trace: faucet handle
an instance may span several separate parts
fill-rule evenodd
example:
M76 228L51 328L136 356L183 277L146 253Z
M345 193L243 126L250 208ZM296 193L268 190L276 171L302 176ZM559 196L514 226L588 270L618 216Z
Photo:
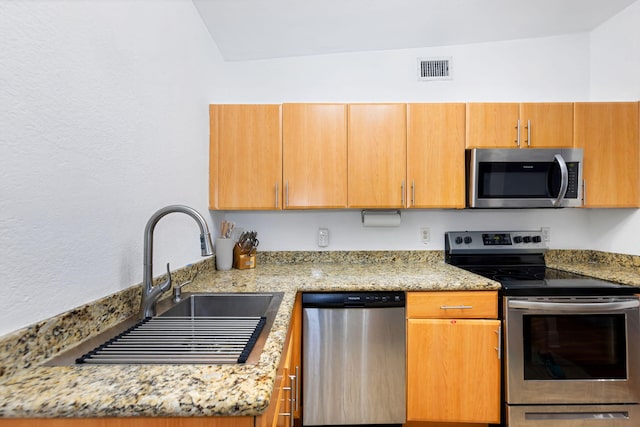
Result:
M170 269L170 265L171 264L167 263L167 279L162 283L158 285L162 293L166 291L171 288L172 282L171 274Z

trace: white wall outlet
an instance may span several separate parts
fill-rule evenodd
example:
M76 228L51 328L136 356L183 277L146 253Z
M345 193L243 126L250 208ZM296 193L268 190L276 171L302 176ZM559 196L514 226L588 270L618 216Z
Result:
M420 228L420 238L423 244L426 244L430 242L430 228L428 227L424 227Z
M542 227L541 230L542 237L543 241L548 242L550 241L550 227Z
M326 228L319 228L318 231L318 246L321 247L325 247L329 246L329 230Z

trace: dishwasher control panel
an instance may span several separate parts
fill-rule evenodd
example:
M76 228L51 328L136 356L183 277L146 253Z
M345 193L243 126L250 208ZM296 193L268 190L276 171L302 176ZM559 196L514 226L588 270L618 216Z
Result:
M371 291L369 292L323 292L303 293L302 298L302 303L303 307L333 307L356 308L395 307L405 307L405 293L400 291Z

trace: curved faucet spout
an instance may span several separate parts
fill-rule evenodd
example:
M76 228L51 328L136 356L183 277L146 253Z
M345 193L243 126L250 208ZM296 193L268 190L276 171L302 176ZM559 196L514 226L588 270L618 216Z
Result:
M156 225L160 219L170 213L177 212L186 214L192 217L196 222L200 229L200 243L202 256L209 256L213 255L213 245L208 227L204 218L195 210L187 206L179 205L171 205L160 209L151 216L146 225L144 233L144 260L143 281L140 314L141 319L154 316L156 315L155 305L160 296L171 287L171 276L169 272L169 264L167 264L168 277L166 281L154 287L153 284L152 261L153 255L153 233Z

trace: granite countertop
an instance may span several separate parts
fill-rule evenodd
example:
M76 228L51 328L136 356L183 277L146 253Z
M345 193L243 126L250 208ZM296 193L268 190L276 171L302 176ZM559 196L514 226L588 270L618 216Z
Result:
M440 251L432 251L434 256L415 260L398 260L392 257L380 263L368 262L307 262L296 264L269 263L268 259L259 260L256 269L223 271L219 272L209 268L196 272L192 283L184 288L185 292L209 291L218 292L283 292L284 296L258 363L251 365L107 365L45 366L37 358L8 373L0 384L0 417L115 417L138 416L255 416L264 411L269 403L296 293L302 291L375 290L453 291L458 290L497 290L498 283L445 264ZM75 334L69 330L79 323L76 316L61 316L59 323L54 319L20 332L24 334L0 348L0 361L25 356L17 353L37 353L36 345L28 346L30 340L44 340L40 347L56 347L58 343L45 341ZM59 331L43 339L43 333ZM89 304L79 314L92 310ZM118 311L108 307L104 313ZM117 296L115 302L122 302L122 296ZM107 315L103 313L97 316L104 320ZM180 283L179 276L173 283ZM129 306L136 307L136 301Z
M264 411L269 404L296 294L300 291L387 290L421 291L499 290L498 283L444 263L442 251L409 251L405 252L362 252L286 253L287 262L282 262L282 253L260 253L256 269L215 272L212 259L175 272L174 283L193 280L183 291L242 292L283 292L284 296L258 363L243 365L107 365L43 366L43 362L62 350L123 320L136 312L139 304L139 285L0 338L0 417L40 417L213 416L255 416ZM640 257L583 251L549 251L546 256L548 266L640 287Z

